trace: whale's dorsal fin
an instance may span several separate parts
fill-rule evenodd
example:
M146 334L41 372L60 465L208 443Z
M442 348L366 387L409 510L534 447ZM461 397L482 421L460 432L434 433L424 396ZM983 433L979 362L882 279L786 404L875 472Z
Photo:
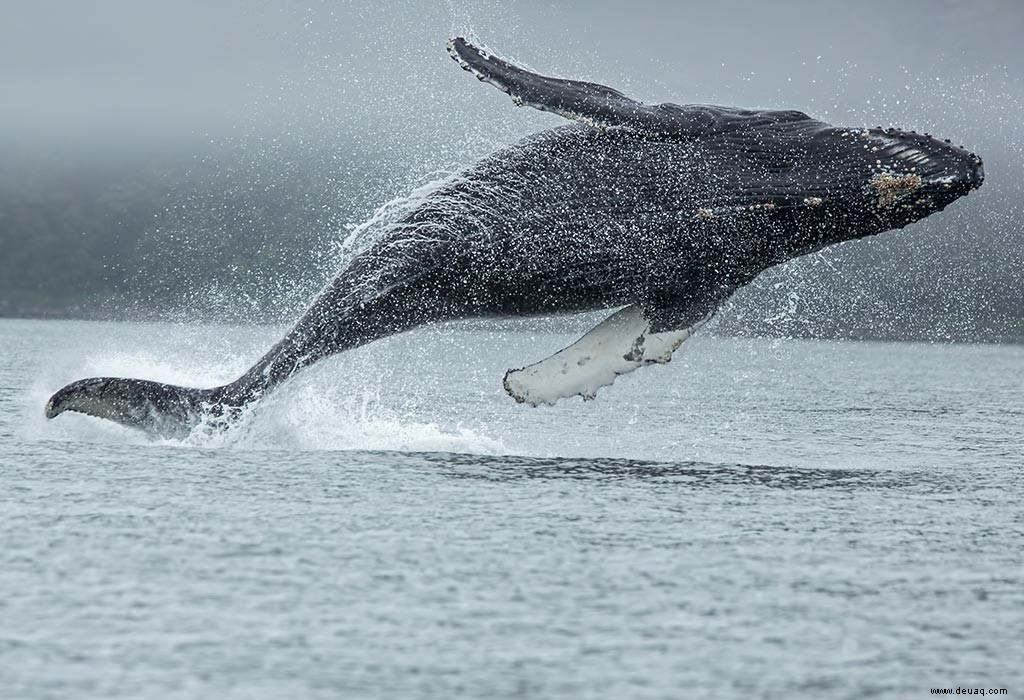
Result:
M515 103L550 112L600 128L619 127L663 133L676 133L706 125L710 118L701 108L689 109L674 105L650 105L631 99L615 89L599 84L544 76L531 72L470 43L461 36L448 41L448 51L464 69L476 75L478 79L493 85L510 95Z
M504 377L504 388L517 402L535 405L545 404L552 405L561 399L579 395L586 400L594 399L598 388L611 385L617 376L631 372L646 365L669 363L673 352L711 316L713 311L685 327L657 333L651 332L651 321L639 306L631 305L617 311L574 343L541 361L521 369L509 370Z

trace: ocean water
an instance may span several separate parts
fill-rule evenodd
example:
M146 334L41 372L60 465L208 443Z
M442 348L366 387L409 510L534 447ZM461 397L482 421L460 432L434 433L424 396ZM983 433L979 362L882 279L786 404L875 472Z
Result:
M75 377L110 373L206 386L232 379L274 340L282 329L0 320L0 695L5 698L578 698L925 697L936 687L1007 688L1011 698L1024 692L1024 347L752 340L699 336L687 342L670 365L642 369L600 392L597 400L535 409L516 404L501 391L503 371L544 357L586 330L587 318L548 323L465 323L415 331L324 362L279 390L232 431L158 442L117 426L70 413L48 422L41 413L48 394Z

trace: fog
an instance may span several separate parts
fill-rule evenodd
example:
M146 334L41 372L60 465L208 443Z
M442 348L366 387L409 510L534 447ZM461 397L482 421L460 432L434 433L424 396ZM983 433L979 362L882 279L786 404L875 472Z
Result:
M470 31L494 47L541 70L590 78L625 87L643 100L802 106L830 119L869 113L882 120L890 114L870 104L903 94L922 79L1017 78L1024 68L1024 6L1014 0L885 2L614 2L599 0L584 3L280 2L243 1L154 3L102 0L87 3L44 0L33 3L8 3L0 30L0 82L4 87L3 132L9 138L88 138L96 134L163 135L185 139L195 134L235 134L240 128L313 127L325 119L365 123L370 138L387 138L387 131L371 127L383 114L389 122L420 122L419 115L465 122L467 101L484 105L468 113L508 119L507 107L498 96L475 90L449 62L442 45L451 33ZM460 133L440 131L433 139L459 138ZM955 112L967 105L946 104Z
M123 311L126 295L140 307L182 307L182 300L238 288L256 299L248 308L285 313L329 275L331 244L349 224L436 170L453 168L532 131L562 123L558 117L512 106L506 95L477 83L455 65L443 49L448 36L464 32L540 72L603 82L646 102L705 102L755 107L797 108L836 124L917 128L960 142L986 158L987 186L941 220L929 221L899 239L884 237L819 261L802 262L761 286L799 289L802 307L788 317L851 312L854 297L928 306L931 317L945 294L961 328L1000 325L999 337L1020 332L1021 227L1024 83L1024 5L1014 0L881 2L516 2L288 2L244 1L156 3L40 0L34 3L5 3L0 33L0 243L10 255L0 267L0 313ZM863 293L841 297L852 280ZM838 267L848 276L841 284L829 270ZM58 274L66 288L52 291ZM880 314L861 308L869 322ZM886 287L876 278L900 278Z

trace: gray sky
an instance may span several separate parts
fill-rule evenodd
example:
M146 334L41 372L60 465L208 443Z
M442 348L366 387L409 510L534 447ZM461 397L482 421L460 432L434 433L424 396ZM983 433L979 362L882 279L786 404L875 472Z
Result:
M322 136L339 133L380 140L390 133L397 141L462 141L469 135L496 140L558 121L554 117L512 110L505 97L474 82L447 58L443 42L454 32L473 31L489 45L540 70L606 82L645 100L797 107L834 122L907 123L965 140L981 118L993 123L1009 107L1022 107L1024 4L1016 0L797 2L595 0L591 2L434 2L178 0L174 3L133 0L4 0L0 33L0 88L5 96L0 125L7 139L183 139L295 131ZM995 127L1019 134L1019 112Z

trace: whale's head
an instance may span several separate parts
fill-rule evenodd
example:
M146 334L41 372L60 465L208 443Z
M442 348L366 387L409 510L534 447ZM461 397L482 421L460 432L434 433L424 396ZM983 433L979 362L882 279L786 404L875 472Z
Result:
M929 135L895 129L836 127L793 111L753 111L704 107L714 120L699 140L709 152L714 181L708 191L709 205L697 212L709 218L726 218L734 212L758 212L779 248L776 261L839 242L904 227L941 210L982 185L985 176L981 158L968 150Z
M894 129L849 129L830 127L809 140L808 159L819 159L822 176L836 203L849 209L842 217L854 226L850 233L854 236L903 227L944 209L953 202L981 186L985 178L983 164L977 155L946 140L941 140L928 135Z

